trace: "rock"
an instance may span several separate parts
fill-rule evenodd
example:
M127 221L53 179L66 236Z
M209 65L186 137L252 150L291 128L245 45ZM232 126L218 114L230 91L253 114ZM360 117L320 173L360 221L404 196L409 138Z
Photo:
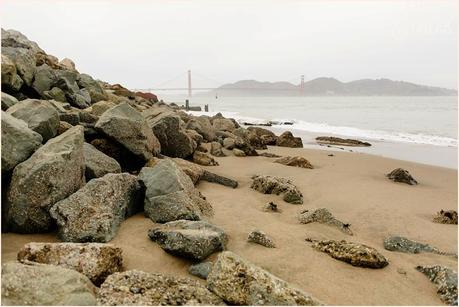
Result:
M212 157L209 154L197 151L195 151L193 155L193 162L201 165L208 166L217 166L219 165L217 161Z
M52 227L53 223L48 211L52 205L61 200L66 198L79 189L84 183L84 170L85 172L83 149L83 127L77 126L68 130L64 133L50 140L36 151L30 158L16 166L13 172L10 186L7 192L8 218L8 223L13 232L26 233L36 233L49 231Z
M204 172L201 177L201 179L210 182L217 183L222 185L227 186L234 188L236 188L238 186L238 182L232 179L219 175L212 173L208 171L204 171Z
M121 173L121 167L117 161L98 150L92 145L84 142L84 154L86 170L85 171L86 180L89 180L93 178L98 178L103 176L109 173Z
M46 99L50 99L55 100L61 102L67 103L67 99L64 91L57 87L52 87L50 90L46 91L44 91L42 97L44 97Z
M274 248L276 247L274 242L272 238L270 238L267 234L260 230L254 230L249 233L247 241L250 242L262 245L263 246L270 248Z
M218 142L212 142L211 145L211 149L210 151L213 156L220 157L224 157L225 155L222 150L222 145Z
M211 206L194 187L193 181L172 161L168 159L160 160L154 167L144 167L140 172L138 178L142 185L146 188L144 204L145 214L155 222L162 223L181 219L196 220L200 220L202 216L208 216L212 215L213 211Z
M206 258L210 255L215 252L224 250L228 239L223 230L213 225L203 221L197 221L179 220L177 221L169 222L150 230L148 234L151 240L159 244L162 249L171 254L178 256L200 261Z
M187 129L186 131L185 129L185 133L195 142L197 146L201 144L204 140L204 138L198 133L194 130Z
M371 146L371 144L367 142L363 142L359 140L349 139L345 139L337 137L333 137L319 136L320 137L316 137L316 139L317 143L322 144L336 145L347 146L355 146L364 147Z
M71 59L65 58L58 63L65 68L71 71L73 71L77 72L75 66L75 64Z
M411 185L415 185L419 183L412 177L408 171L400 168L396 168L398 169L394 169L393 171L386 175L387 177L395 182L400 182L405 183Z
M448 224L453 224L457 225L458 223L458 215L456 210L442 210L438 212L437 212L436 216L433 219L433 221L437 223Z
M107 101L101 100L103 101L99 101L91 105L91 109L90 113L97 116L101 116L104 112L117 105L109 101Z
M247 130L256 134L261 140L263 145L276 145L277 140L277 136L271 131L270 130L258 127L248 127Z
M235 148L235 140L233 138L229 137L228 137L223 140L223 147L229 150L231 150Z
M313 242L312 247L319 251L324 252L336 259L350 264L355 266L378 269L379 268L383 268L389 264L387 259L375 249L366 245L357 243L349 242L342 240L341 241L329 240L315 241L317 240L306 239L306 241Z
M14 97L6 93L2 92L1 93L1 110L5 111L9 108L18 103L18 100Z
M213 125L214 130L219 131L227 131L231 132L235 130L236 128L236 127L233 122L229 119L225 118L214 118L212 122L212 127Z
M308 160L303 157L298 156L290 157L292 156L287 156L275 160L274 163L279 163L284 165L298 167L302 168L313 169L312 165Z
M82 88L86 89L89 95L90 99L90 103L95 103L102 100L107 100L108 98L107 94L105 92L102 88L97 81L96 81L90 76L86 74L79 74L77 79L76 81L79 87Z
M17 259L21 262L30 261L58 266L77 271L88 277L97 287L110 275L116 272L122 271L123 264L122 253L121 249L111 244L89 243L42 243L32 242L26 244L18 253Z
M304 211L300 214L299 219L300 223L305 224L316 222L330 225L339 229L346 234L353 235L353 233L350 228L350 223L344 223L334 217L328 209L324 208L319 208L310 213L308 209Z
M27 99L19 102L7 110L7 113L26 122L29 128L42 135L43 139L43 143L57 135L57 131L59 124L59 114L49 102L44 100L31 99Z
M207 278L207 288L222 298L228 303L232 305L323 305L320 301L308 294L296 288L261 268L245 260L231 252L227 251L219 254L216 262L213 267L211 272Z
M283 133L277 138L276 144L277 146L286 147L298 148L302 148L303 146L301 138L298 137L294 137L290 131L287 131Z
M270 158L277 158L282 157L282 156L272 153L266 152L262 152L264 153L261 153L258 155Z
M147 161L160 152L161 146L158 140L148 126L146 121L140 113L126 103L122 103L108 110L101 115L95 126L97 130L121 144L133 154Z
M30 50L34 53L45 53L38 45L36 42L31 41L23 34L18 31L11 29L7 30L1 29L1 46L3 47L22 48Z
M457 272L449 268L439 265L433 265L429 266L417 266L416 269L417 270L425 275L435 284L437 288L437 292L440 297L446 304L454 306L458 304L458 277Z
M39 134L28 128L27 124L23 121L14 117L9 114L2 111L1 116L1 161L2 175L13 170L15 166L29 158L41 145L42 141L42 136Z
M253 133L251 133L247 130L243 128L238 128L233 131L235 140L235 147L243 151L248 156L257 156L258 154L255 148L260 149L266 149L266 145L263 145L257 135Z
M153 102L158 102L158 99L156 95L150 92L140 92L139 91L135 92L136 97L137 96Z
M73 270L51 265L33 263L25 264L13 262L9 262L2 265L2 305L54 305L58 306L67 305L96 305L96 288L87 277Z
M173 160L177 165L185 174L189 176L193 183L194 184L196 185L201 178L204 173L205 170L203 168L196 164L180 158L173 158Z
M281 211L278 207L278 205L272 202L270 202L264 206L263 209L266 212L273 212L280 213Z
M136 270L131 270L110 275L101 286L98 295L98 305L120 305L143 306L174 305L224 305L223 301L217 296L207 289L197 281L184 278L171 277L159 274L149 273Z
M289 203L296 204L303 204L303 196L296 186L291 183L291 181L284 178L269 176L261 176L257 175L252 177L253 181L251 185L251 188L265 194L277 194L275 195L283 194L283 200Z
M22 79L23 83L29 87L32 86L33 79L36 67L35 66L35 57L33 52L29 49L24 48L20 48L6 47L2 46L1 51L2 55L6 56L6 57L13 62L16 68L17 76Z
M216 140L215 130L210 121L209 117L205 116L200 116L198 117L194 117L190 119L187 123L186 128L187 129L195 130L198 133L203 136L203 137L206 141L211 142Z
M40 97L45 98L47 97L44 97L44 92L47 91L51 90L51 89L57 81L57 76L53 69L46 64L44 64L36 68L32 85L32 87L40 96Z
M244 153L245 152L239 149L235 148L232 150L234 155L238 157L244 157L247 155Z
M1 56L1 83L2 91L4 90L10 92L18 92L24 83L17 73L16 67L14 62L7 56L2 53Z
M127 217L141 211L141 189L136 177L126 173L119 174L108 174L100 178L92 179L81 189L67 198L57 203L51 208L50 213L52 217L56 222L58 226L58 235L61 240L67 242L107 242L114 238L122 221Z
M416 254L425 252L429 253L433 253L443 255L458 256L454 253L442 252L435 247L415 241L399 236L392 236L384 239L384 247L386 250L393 251L408 253Z
M213 262L202 262L200 263L194 264L189 266L188 272L192 275L196 276L203 279L207 279L207 277L212 269L213 264L211 263Z

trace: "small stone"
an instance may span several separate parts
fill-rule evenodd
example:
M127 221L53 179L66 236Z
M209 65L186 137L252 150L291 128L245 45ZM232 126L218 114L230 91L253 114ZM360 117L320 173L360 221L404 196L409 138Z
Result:
M282 164L288 166L300 167L301 168L313 169L312 165L308 160L303 157L295 156L296 157L287 156L275 160L274 163L277 163Z
M397 271L398 273L403 275L407 275L407 272L402 268L397 268Z
M458 215L456 210L442 210L438 212L437 212L436 216L433 219L433 221L437 223L448 224L453 224L457 225L458 223Z
M270 212L275 212L280 213L281 211L278 207L278 205L272 202L269 202L269 203L265 205L263 209L265 210L263 211Z
M200 263L194 264L189 266L188 272L192 275L196 276L203 279L207 279L208 274L209 274L212 269L213 263L211 262L202 262Z
M434 265L430 266L417 266L416 269L426 275L437 287L437 292L440 297L446 304L451 305L458 305L458 277L457 272L449 268L439 265Z
M267 234L260 230L254 230L249 233L248 238L248 242L256 243L269 248L274 248L276 247L274 242L272 238L270 238Z
M301 213L299 217L300 223L306 224L310 223L315 222L326 224L336 227L346 234L353 235L353 233L350 229L350 223L344 223L334 217L328 209L324 208L320 208L313 211L314 212L309 212L309 210L306 210Z
M408 171L401 168L396 168L398 169L394 169L393 171L386 175L387 177L395 182L400 182L405 183L411 185L415 185L419 183L412 177Z

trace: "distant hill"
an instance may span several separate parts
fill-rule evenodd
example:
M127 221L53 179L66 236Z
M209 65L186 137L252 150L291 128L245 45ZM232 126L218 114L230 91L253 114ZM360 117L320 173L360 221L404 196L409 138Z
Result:
M395 81L388 79L365 79L348 82L342 82L334 78L329 78L321 77L305 82L304 87L304 95L307 96L457 96L457 91L450 89L420 85L403 81ZM234 83L225 84L215 90L202 94L205 95L236 96L301 96L300 86L287 82L261 82L254 80L242 80Z

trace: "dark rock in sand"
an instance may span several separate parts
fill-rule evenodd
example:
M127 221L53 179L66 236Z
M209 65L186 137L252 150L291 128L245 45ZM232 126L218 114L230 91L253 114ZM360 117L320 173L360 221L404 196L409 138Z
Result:
M267 235L267 234L260 230L254 230L249 233L247 240L249 242L255 243L269 248L274 248L276 247L274 242L272 238Z
M18 100L14 97L6 93L2 92L1 93L1 110L5 111L9 108L18 103Z
M281 211L278 207L278 205L272 202L270 202L264 206L263 209L264 211L269 212L273 212L280 213Z
M209 154L198 151L195 151L193 155L193 162L199 164L199 165L210 166L217 166L219 165L217 161L212 157Z
M448 224L453 224L457 225L458 223L458 215L456 210L442 210L438 212L437 212L436 216L433 219L433 221L437 223Z
M66 242L108 242L115 236L121 223L127 217L141 211L141 189L136 177L126 173L120 174L108 174L100 178L90 180L84 187L69 197L55 204L50 211L51 216L55 219L59 229L58 234L59 238Z
M298 189L291 181L281 177L265 176L256 175L252 177L253 181L251 185L251 188L265 194L277 194L275 195L283 194L283 200L289 203L296 204L303 204L303 195Z
M400 252L416 254L425 252L429 253L433 253L443 255L458 256L454 253L442 252L438 248L422 243L408 239L404 237L398 236L392 236L384 239L384 247L386 250Z
M212 269L213 263L211 262L203 262L195 264L189 266L188 272L192 275L196 276L203 279L207 279L207 277Z
M275 160L274 162L289 166L291 166L303 168L313 169L313 167L311 163L306 159L304 157L294 156L296 157L287 156Z
M171 277L159 274L151 273L135 270L132 270L110 275L101 286L99 291L97 300L99 305L119 305L142 306L177 305L224 305L224 302L217 296L197 281L185 278Z
M89 180L93 178L98 178L103 176L109 173L121 173L121 167L118 162L114 159L106 155L97 149L92 145L84 142L84 148L85 167L86 165L85 172L86 180Z
M370 143L352 139L345 139L337 137L333 137L319 136L321 137L316 137L316 139L317 143L322 144L336 145L347 146L362 146L366 147L367 146L371 146L371 144Z
M150 230L148 234L151 240L155 241L167 252L174 255L200 261L206 258L210 255L215 252L224 250L228 239L223 230L213 225L203 221L197 221L180 220L166 223L159 227Z
M446 304L455 306L458 305L458 277L457 272L449 268L439 265L433 265L429 266L417 266L416 269L417 270L425 275L435 284L437 288L437 292L440 297Z
M277 138L276 145L278 146L285 147L298 148L302 148L303 144L301 138L297 137L294 137L292 133L289 131L287 131L283 133Z
M300 223L305 224L316 222L330 225L336 227L346 234L353 235L353 233L350 228L350 223L344 223L334 217L328 209L324 208L320 208L313 211L314 212L309 212L309 210L306 210L300 214L299 219Z
M415 185L419 183L412 177L408 171L400 168L396 168L398 169L394 169L393 171L386 175L387 177L395 182L400 182L405 183L411 185Z

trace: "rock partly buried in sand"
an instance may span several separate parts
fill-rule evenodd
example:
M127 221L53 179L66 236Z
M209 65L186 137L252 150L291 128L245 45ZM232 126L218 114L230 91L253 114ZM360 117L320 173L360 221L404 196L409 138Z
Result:
M85 167L86 165L85 172L86 180L89 180L93 178L98 178L103 176L109 173L121 173L121 167L117 161L98 150L92 145L84 142L84 148Z
M256 175L252 177L253 181L251 187L253 189L265 194L277 194L275 195L283 194L283 200L289 203L296 204L303 204L303 196L296 186L291 183L291 181L284 178L269 176Z
M345 139L337 137L333 137L319 136L321 137L316 137L316 139L317 143L322 144L336 145L347 146L360 146L362 147L371 146L371 144L367 142L359 141L361 140L349 139Z
M437 288L437 292L440 297L446 304L454 306L458 305L458 277L457 272L449 268L439 265L432 265L430 266L417 266L416 269L424 274L435 284Z
M1 293L2 305L68 305L72 306L85 305L87 306L96 305L96 293L97 289L86 276L74 270L52 265L33 263L24 264L15 262L9 262L2 265L2 289Z
M146 189L145 193L144 206L145 214L155 222L163 223L181 219L194 220L199 220L204 216L209 216L213 214L212 206L205 199L195 188L193 183L189 177L170 159L165 159L160 161L153 167L144 167L139 174L138 178L141 183Z
M352 242L348 242L344 240L339 241L333 240L323 240L319 241L310 239L305 240L309 242L313 242L312 247L319 251L324 252L336 259L350 264L354 266L372 268L383 268L389 264L387 259L375 249L366 245Z
M115 236L121 223L125 218L134 214L141 210L141 189L136 177L127 173L119 174L108 174L100 178L90 180L84 187L69 197L55 204L50 211L51 216L56 220L58 227L58 235L60 239L66 242L108 242Z
M345 223L335 218L329 210L325 208L320 208L310 212L307 209L300 214L299 219L300 223L305 224L316 222L325 224L330 225L336 227L346 234L353 235L353 233L350 228L350 223Z
M392 171L388 174L386 176L391 180L395 182L400 182L405 183L411 185L415 185L419 183L412 177L408 171L401 168L397 168Z
M121 144L132 153L146 161L147 161L160 152L161 146L158 140L153 133L141 113L126 103L122 103L111 108L103 113L95 125L96 129L105 135Z
M456 210L442 210L438 212L437 212L436 216L433 219L433 221L437 223L448 224L453 224L457 225L458 223L458 215Z
M104 281L106 277L116 272L122 271L123 262L121 249L111 244L91 243L44 243L32 242L27 244L18 252L17 259L22 262L29 261L53 265L75 270L86 276L98 287Z
M232 151L234 155L235 156L240 157L244 157L246 156L245 152L239 149L235 148Z
M292 133L289 131L287 131L283 133L277 138L276 145L278 146L285 147L298 148L302 148L303 144L301 138L297 137L294 137Z
M207 279L207 278L209 274L212 269L213 263L211 262L202 262L200 263L194 264L189 266L188 272L192 275L196 276L203 279Z
M287 156L275 160L274 162L289 166L291 166L303 168L313 169L313 167L311 163L306 159L303 157L298 156L290 157L292 156Z
M227 251L219 254L218 258L212 269L207 279L207 288L232 305L323 305L320 301L310 295L296 288L261 268L243 259L232 252Z
M267 235L267 234L260 230L254 230L249 233L247 240L249 242L254 243L270 248L275 248L276 246L273 239Z
M151 229L148 234L151 240L156 242L167 252L174 255L200 261L206 258L210 255L215 252L224 250L228 239L225 233L222 229L203 221L196 221L181 220L167 223L157 228Z
M30 158L16 166L13 172L10 186L7 192L7 203L8 209L7 220L9 228L12 232L27 233L33 233L46 232L52 228L53 222L49 213L50 207L60 200L64 199L79 189L84 183L84 170L85 172L83 149L83 126L76 126L57 137L50 140L36 151Z
M270 158L278 158L282 157L282 156L272 153L266 152L262 152L264 153L259 153L259 156L262 156Z
M185 278L170 277L163 275L134 270L127 271L113 274L107 278L100 288L97 300L99 305L120 305L143 306L174 305L224 305L224 302L217 296L197 281Z
M281 211L278 207L278 205L273 202L270 202L264 206L263 209L266 212L273 212L280 213Z
M201 165L208 166L217 166L219 165L217 161L212 157L208 154L203 152L197 151L195 151L193 155L193 162Z
M203 175L201 176L201 180L204 180L210 182L216 183L234 188L238 187L238 182L235 180L207 171L204 171Z
M12 171L16 165L24 161L28 158L41 146L42 140L42 136L38 133L30 129L24 121L17 119L9 114L2 111L1 116L1 165L2 173L6 173Z
M411 240L407 238L399 236L392 236L384 239L384 247L386 250L393 251L408 253L416 254L421 253L433 253L443 255L457 256L457 254L440 251L438 248L426 244Z

